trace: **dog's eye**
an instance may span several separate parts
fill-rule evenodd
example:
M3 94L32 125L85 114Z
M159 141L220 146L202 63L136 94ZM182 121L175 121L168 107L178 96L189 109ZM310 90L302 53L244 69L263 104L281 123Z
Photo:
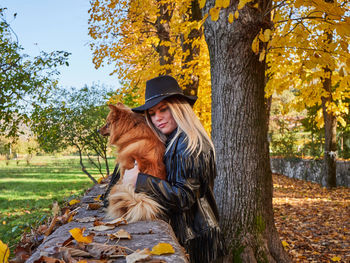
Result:
M106 128L109 128L110 124L108 122L106 125Z

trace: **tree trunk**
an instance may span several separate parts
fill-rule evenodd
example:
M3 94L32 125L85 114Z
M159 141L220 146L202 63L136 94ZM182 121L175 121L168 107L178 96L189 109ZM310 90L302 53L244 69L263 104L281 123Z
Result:
M196 75L198 64L198 58L200 54L200 46L192 46L193 41L197 39L201 39L203 32L201 28L192 28L188 35L182 34L181 37L181 43L183 55L182 62L182 72L186 72L187 69L192 68L192 70L189 76L182 76L182 78L189 78L190 80L186 82L184 86L183 85L185 95L197 96L199 84L199 77L197 73ZM192 0L191 5L186 13L189 15L189 22L200 21L202 18L202 16L198 1L196 0ZM193 61L197 61L194 65L190 65Z
M325 135L324 152L324 173L326 180L327 187L331 188L332 187L336 187L336 158L337 148L336 137L337 119L332 112L327 112L327 104L333 101L332 97L331 84L331 73L332 73L330 69L326 68L325 71L329 76L329 78L325 78L323 82L323 88L327 91L328 95L327 97L322 97L322 105L324 120Z
M212 21L210 15L205 24L204 33L208 44L211 64L212 99L212 136L216 150L217 158L218 177L215 183L215 193L220 215L222 229L233 261L242 262L291 262L281 244L274 222L272 202L273 187L269 156L269 148L267 138L267 113L264 95L265 71L265 61L259 63L259 55L254 54L251 47L253 40L260 30L271 26L269 17L264 17L264 11L269 7L263 6L270 1L258 1L259 9L247 6L240 10L239 19L230 24L227 19L230 12L234 13L239 1L231 1L230 7L220 11L220 17L218 21ZM209 9L214 6L215 0L207 0L203 13L208 13Z
M328 93L327 97L321 97L324 121L325 132L324 155L324 174L326 178L326 183L328 188L336 187L336 158L337 150L336 137L337 119L335 115L331 112L327 112L327 104L333 102L331 80L332 72L327 66L324 70L326 76L323 80L323 86L324 90ZM330 32L325 32L326 36L326 40L327 44L331 44L333 37L333 33L329 31ZM334 3L334 0L325 0L325 2L330 3Z
M165 68L165 74L171 74L171 68L173 61L173 54L170 54L169 49L170 51L170 42L171 44L170 35L170 26L169 24L172 16L172 12L171 4L165 3L161 0L157 0L159 12L155 24L155 26L159 40L159 44L156 49L159 55L159 62L161 66L169 65L169 67Z
M84 165L82 155L82 150L78 145L74 145L77 147L79 154L80 160L81 170L91 179L94 184L98 184L98 183L94 177L87 171Z

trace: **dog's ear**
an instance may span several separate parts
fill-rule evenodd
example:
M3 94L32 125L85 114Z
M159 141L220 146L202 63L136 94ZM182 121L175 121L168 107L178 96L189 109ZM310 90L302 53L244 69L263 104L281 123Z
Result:
M120 102L119 103L118 101L116 105L122 107L124 107L124 104Z
M109 107L111 111L117 111L118 110L116 106L111 104L109 104L108 107Z

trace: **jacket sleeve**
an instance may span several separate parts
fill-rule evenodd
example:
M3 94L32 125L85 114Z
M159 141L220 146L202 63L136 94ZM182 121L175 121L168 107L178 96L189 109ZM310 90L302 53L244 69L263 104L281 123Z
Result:
M190 209L197 199L201 197L203 190L207 188L204 178L204 173L206 167L201 166L203 157L201 154L197 157L193 157L181 152L172 157L171 164L169 164L167 177L169 181L159 179L150 175L140 173L139 172L135 190L138 192L145 192L151 196L170 212L172 211L179 212Z

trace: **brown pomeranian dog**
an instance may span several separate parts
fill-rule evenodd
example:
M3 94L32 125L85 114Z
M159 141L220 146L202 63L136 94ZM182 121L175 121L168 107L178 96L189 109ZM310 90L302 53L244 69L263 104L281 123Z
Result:
M119 163L121 177L117 183L113 186L109 195L109 204L107 210L107 215L114 218L123 217L129 222L134 222L142 220L152 220L162 215L162 206L153 199L144 193L134 193L134 186L121 184L125 169L133 168L136 160L140 172L152 175L162 179L166 179L166 172L163 160L165 149L164 145L149 127L142 115L133 112L132 110L121 103L117 103L117 105L109 105L110 111L107 117L105 126L100 129L100 134L104 136L110 136L109 143L116 146L117 154L117 163Z

